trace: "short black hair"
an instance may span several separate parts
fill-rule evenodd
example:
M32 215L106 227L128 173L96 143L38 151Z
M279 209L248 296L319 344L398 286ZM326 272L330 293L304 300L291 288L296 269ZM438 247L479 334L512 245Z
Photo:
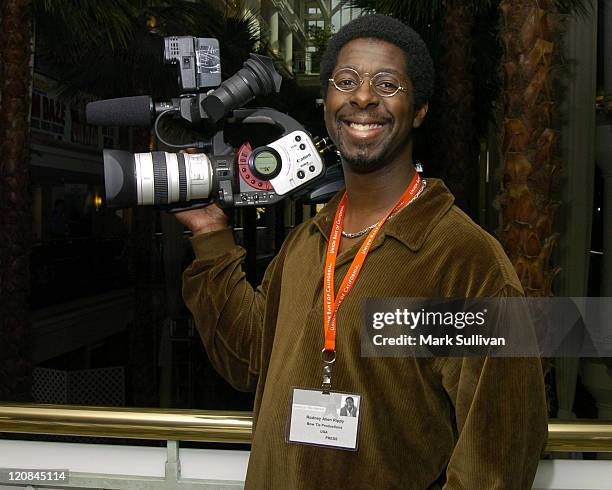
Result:
M432 59L425 43L416 31L395 18L380 14L373 14L359 17L344 26L330 39L322 56L320 64L320 76L323 98L326 98L328 85L340 51L346 44L355 39L362 38L373 38L389 42L401 48L406 53L407 73L413 87L413 95L415 107L420 108L432 98L435 73Z

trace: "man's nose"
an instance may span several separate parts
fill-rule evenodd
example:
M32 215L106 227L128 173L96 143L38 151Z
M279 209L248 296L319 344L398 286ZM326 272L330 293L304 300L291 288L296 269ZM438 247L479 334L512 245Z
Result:
M379 99L378 95L374 92L371 86L370 79L368 78L362 81L364 82L353 92L352 91L351 103L356 106L361 108L365 108L371 105L376 105L379 103Z

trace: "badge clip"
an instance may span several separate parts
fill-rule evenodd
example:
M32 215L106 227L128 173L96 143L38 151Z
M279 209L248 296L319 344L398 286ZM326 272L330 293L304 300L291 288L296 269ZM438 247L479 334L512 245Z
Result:
M331 386L331 366L329 365L325 365L323 369L322 387L323 393L324 394L330 394Z
M322 349L321 354L322 359L324 364L323 370L322 383L322 390L323 394L330 394L331 386L331 364L335 363L336 357L336 352L324 349Z

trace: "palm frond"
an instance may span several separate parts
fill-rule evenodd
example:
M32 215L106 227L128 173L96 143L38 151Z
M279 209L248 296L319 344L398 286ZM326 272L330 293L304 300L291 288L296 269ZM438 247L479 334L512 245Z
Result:
M76 36L107 43L112 49L128 46L132 38L132 23L138 11L133 2L129 0L108 0L104 2L93 0L33 0L32 5L37 24L54 22L65 30L59 37L60 41L65 35Z
M436 21L442 13L444 5L444 0L344 0L343 5L351 7L360 8L370 13L374 12L393 16L399 19L417 29L421 28Z

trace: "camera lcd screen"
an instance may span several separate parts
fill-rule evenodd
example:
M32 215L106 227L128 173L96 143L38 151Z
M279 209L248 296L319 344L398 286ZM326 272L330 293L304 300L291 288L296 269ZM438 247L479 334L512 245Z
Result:
M253 164L258 173L262 175L266 176L274 174L277 169L279 163L276 156L272 153L268 151L262 151L256 155Z

